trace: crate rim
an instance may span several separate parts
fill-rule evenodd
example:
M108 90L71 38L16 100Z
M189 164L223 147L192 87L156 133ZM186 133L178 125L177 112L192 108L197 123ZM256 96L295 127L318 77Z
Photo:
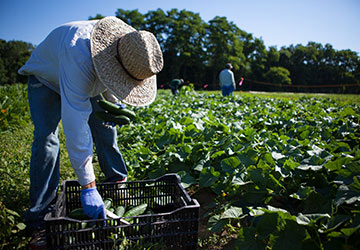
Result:
M200 208L199 202L195 199L191 198L189 194L187 193L185 189L181 184L181 179L179 175L175 173L170 173L154 179L142 180L127 181L120 184L135 183L151 183L156 182L168 177L175 177L178 184L186 198L188 203L194 203L192 204L187 204L183 207L178 208L170 212L160 213L156 215L168 215L179 211L183 209L195 209ZM48 212L44 218L45 222L48 221L56 221L61 220L75 222L89 222L104 221L109 219L100 219L80 220L74 219L64 216L56 217L52 216L53 212ZM75 183L80 186L77 180L73 179L69 179L71 180L66 180L62 181L61 186L61 192L58 198L61 196L65 196L66 183ZM103 182L96 185L102 186L114 184L114 182ZM55 207L59 207L58 203L62 199L58 199L56 203ZM147 215L139 215L142 216L149 216Z

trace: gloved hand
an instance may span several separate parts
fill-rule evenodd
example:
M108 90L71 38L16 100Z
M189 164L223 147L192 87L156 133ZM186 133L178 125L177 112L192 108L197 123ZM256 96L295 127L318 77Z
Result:
M81 193L80 198L82 206L84 210L84 213L94 219L97 219L102 218L106 219L106 211L103 200L99 193L98 192L96 187L92 187L94 188L90 188L81 190Z

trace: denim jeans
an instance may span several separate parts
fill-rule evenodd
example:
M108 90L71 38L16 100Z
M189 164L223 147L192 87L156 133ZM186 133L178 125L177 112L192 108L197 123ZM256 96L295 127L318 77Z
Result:
M60 95L38 81L36 77L30 75L28 83L28 95L31 117L34 124L34 137L30 162L30 208L24 213L24 220L30 230L38 227L43 226L43 219L46 213L51 211L53 202L56 196L59 179L60 157L60 145L58 135L59 130L58 126L61 119L61 100ZM97 102L100 96L90 98L93 110L88 122L90 127L98 158L100 167L106 178L106 181L114 181L121 180L126 177L128 173L124 161L117 144L117 133L115 127L107 127L99 120L94 116L94 112L100 109Z
M233 91L234 89L232 85L228 86L222 86L222 95L225 96L229 96L227 95L233 96Z

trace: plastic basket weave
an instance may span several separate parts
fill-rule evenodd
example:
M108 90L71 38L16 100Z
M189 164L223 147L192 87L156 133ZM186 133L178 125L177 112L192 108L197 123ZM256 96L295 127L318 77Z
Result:
M47 248L51 249L120 249L122 244L126 245L125 249L140 249L146 246L152 246L152 249L196 249L198 238L199 210L200 206L196 199L191 199L182 186L178 174L167 174L157 179L127 182L123 184L113 183L103 183L97 185L98 190L103 199L110 197L113 201L113 206L135 206L146 203L153 213L133 217L130 225L126 225L118 219L103 219L82 221L67 217L70 211L81 206L80 198L81 188L77 181L73 180L64 181L61 185L61 190L56 203L54 211L45 216ZM92 227L83 227L83 222L90 223ZM125 237L126 242L122 243Z

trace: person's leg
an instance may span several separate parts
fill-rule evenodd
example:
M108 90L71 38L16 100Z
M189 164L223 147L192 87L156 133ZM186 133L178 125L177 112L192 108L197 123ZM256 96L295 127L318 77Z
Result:
M227 86L222 86L222 94L224 97L229 95L229 87Z
M171 86L170 88L173 95L176 95L176 89L175 88Z
M229 85L231 86L226 86L224 87L224 91L223 95L226 96L230 96L228 95L232 96L233 86Z
M50 205L55 198L59 180L59 151L58 126L61 115L61 109L60 96L55 92L38 81L34 76L30 76L28 86L28 97L31 116L34 126L34 138L32 146L32 152L30 162L30 208L24 213L24 220L29 230L34 230L39 227L43 226L43 218L46 213L50 211Z
M229 95L232 96L233 96L234 87L232 86L230 86L229 89Z
M89 118L89 126L90 126L97 154L101 170L105 175L107 181L118 181L122 180L127 177L128 173L126 166L120 151L117 144L117 134L116 127L105 126L102 121L96 118L94 114L97 111L102 110L96 101L102 97L98 96L90 99L92 104L93 111Z

